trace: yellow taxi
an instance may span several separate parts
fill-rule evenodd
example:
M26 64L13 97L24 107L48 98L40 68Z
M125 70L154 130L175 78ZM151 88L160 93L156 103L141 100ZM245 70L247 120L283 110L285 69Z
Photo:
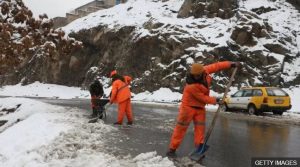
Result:
M272 112L277 115L281 115L286 111L290 109L291 109L291 100L289 96L285 91L280 88L276 87L245 87L228 97L226 98L224 102L225 111L229 111L235 109L240 110L244 110L248 111L249 114L254 114L258 115L262 112Z

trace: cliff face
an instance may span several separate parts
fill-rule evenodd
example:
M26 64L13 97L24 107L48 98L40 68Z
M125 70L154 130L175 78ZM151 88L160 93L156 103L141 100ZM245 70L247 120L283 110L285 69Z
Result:
M190 65L195 62L200 62L204 64L225 60L242 62L244 67L239 73L234 86L257 85L279 85L287 87L300 84L300 51L300 16L299 11L290 4L282 0L275 1L261 0L261 3L255 3L250 0L238 1L227 0L221 1L216 0L208 1L177 0L161 1L138 0L126 3L107 10L97 12L75 21L63 28L69 35L83 42L83 48L65 57L52 62L47 60L37 58L21 69L17 79L12 77L12 81L18 82L22 79L26 83L38 80L46 82L87 87L96 76L107 77L111 70L116 69L122 74L134 77L133 86L133 92L154 91L161 87L168 87L176 91L181 91L184 84L184 78ZM214 75L215 80L213 84L214 90L221 91L228 78L229 70Z
M180 18L184 18L192 16L196 18L204 17L205 16L209 18L218 17L225 19L228 19L234 16L235 12L235 11L238 7L238 0L185 0L182 6L179 11L178 16Z
M192 38L188 38L181 42L169 37L174 33L161 35L146 36L133 40L135 33L135 27L127 26L121 28L116 31L107 29L107 27L100 26L98 27L72 34L73 37L84 42L84 47L81 52L75 53L71 56L80 59L77 67L72 70L78 71L76 74L72 71L67 75L72 75L77 78L80 73L87 81L83 81L83 86L87 86L96 75L109 77L108 76L111 70L117 69L121 74L133 76L135 79L133 87L134 91L138 92L147 90L152 91L159 89L161 87L178 87L182 81L182 79L185 75L185 66L188 66L185 59L181 60L181 56L187 53L186 49L197 44L199 41ZM180 64L184 65L184 69L178 68ZM154 26L149 24L146 26ZM173 72L174 76L171 75Z

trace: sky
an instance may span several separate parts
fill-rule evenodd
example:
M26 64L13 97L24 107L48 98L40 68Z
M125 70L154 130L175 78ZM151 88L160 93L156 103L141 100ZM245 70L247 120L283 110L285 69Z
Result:
M45 13L47 14L49 18L51 18L59 16L65 16L66 13L80 6L89 2L94 1L92 0L23 0L23 1L28 8L33 12L34 16L39 16L37 15Z

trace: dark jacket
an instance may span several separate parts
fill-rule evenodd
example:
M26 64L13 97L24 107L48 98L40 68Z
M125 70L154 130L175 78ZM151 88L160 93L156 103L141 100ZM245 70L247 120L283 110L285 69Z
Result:
M93 96L102 97L104 93L102 84L97 80L95 80L90 86L89 90L92 97Z

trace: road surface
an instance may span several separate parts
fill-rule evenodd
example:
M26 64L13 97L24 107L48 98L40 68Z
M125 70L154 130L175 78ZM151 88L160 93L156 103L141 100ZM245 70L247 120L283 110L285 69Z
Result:
M205 166L214 167L250 166L251 162L251 157L299 157L300 153L300 125L278 123L271 121L266 121L265 119L250 117L246 114L226 113L221 113L218 119L214 130L208 143L210 147L205 159L201 162ZM144 152L157 151L158 154L164 156L168 148L171 134L175 124L175 120L178 111L177 107L170 107L154 105L133 104L133 110L135 122L134 126L130 128L121 126L115 126L120 129L107 135L107 152L119 156L124 156L129 155L135 156ZM194 163L189 161L187 157L188 153L193 149L193 127L191 124L183 142L177 152L178 158L175 162L176 166L184 166L193 165ZM87 115L91 113L89 100L44 100L42 101L58 105L82 108L87 111ZM107 112L108 115L105 121L106 124L113 124L116 120L117 115L116 106L111 106ZM215 112L207 112L207 125L209 125L214 113ZM126 119L123 121L126 123Z

